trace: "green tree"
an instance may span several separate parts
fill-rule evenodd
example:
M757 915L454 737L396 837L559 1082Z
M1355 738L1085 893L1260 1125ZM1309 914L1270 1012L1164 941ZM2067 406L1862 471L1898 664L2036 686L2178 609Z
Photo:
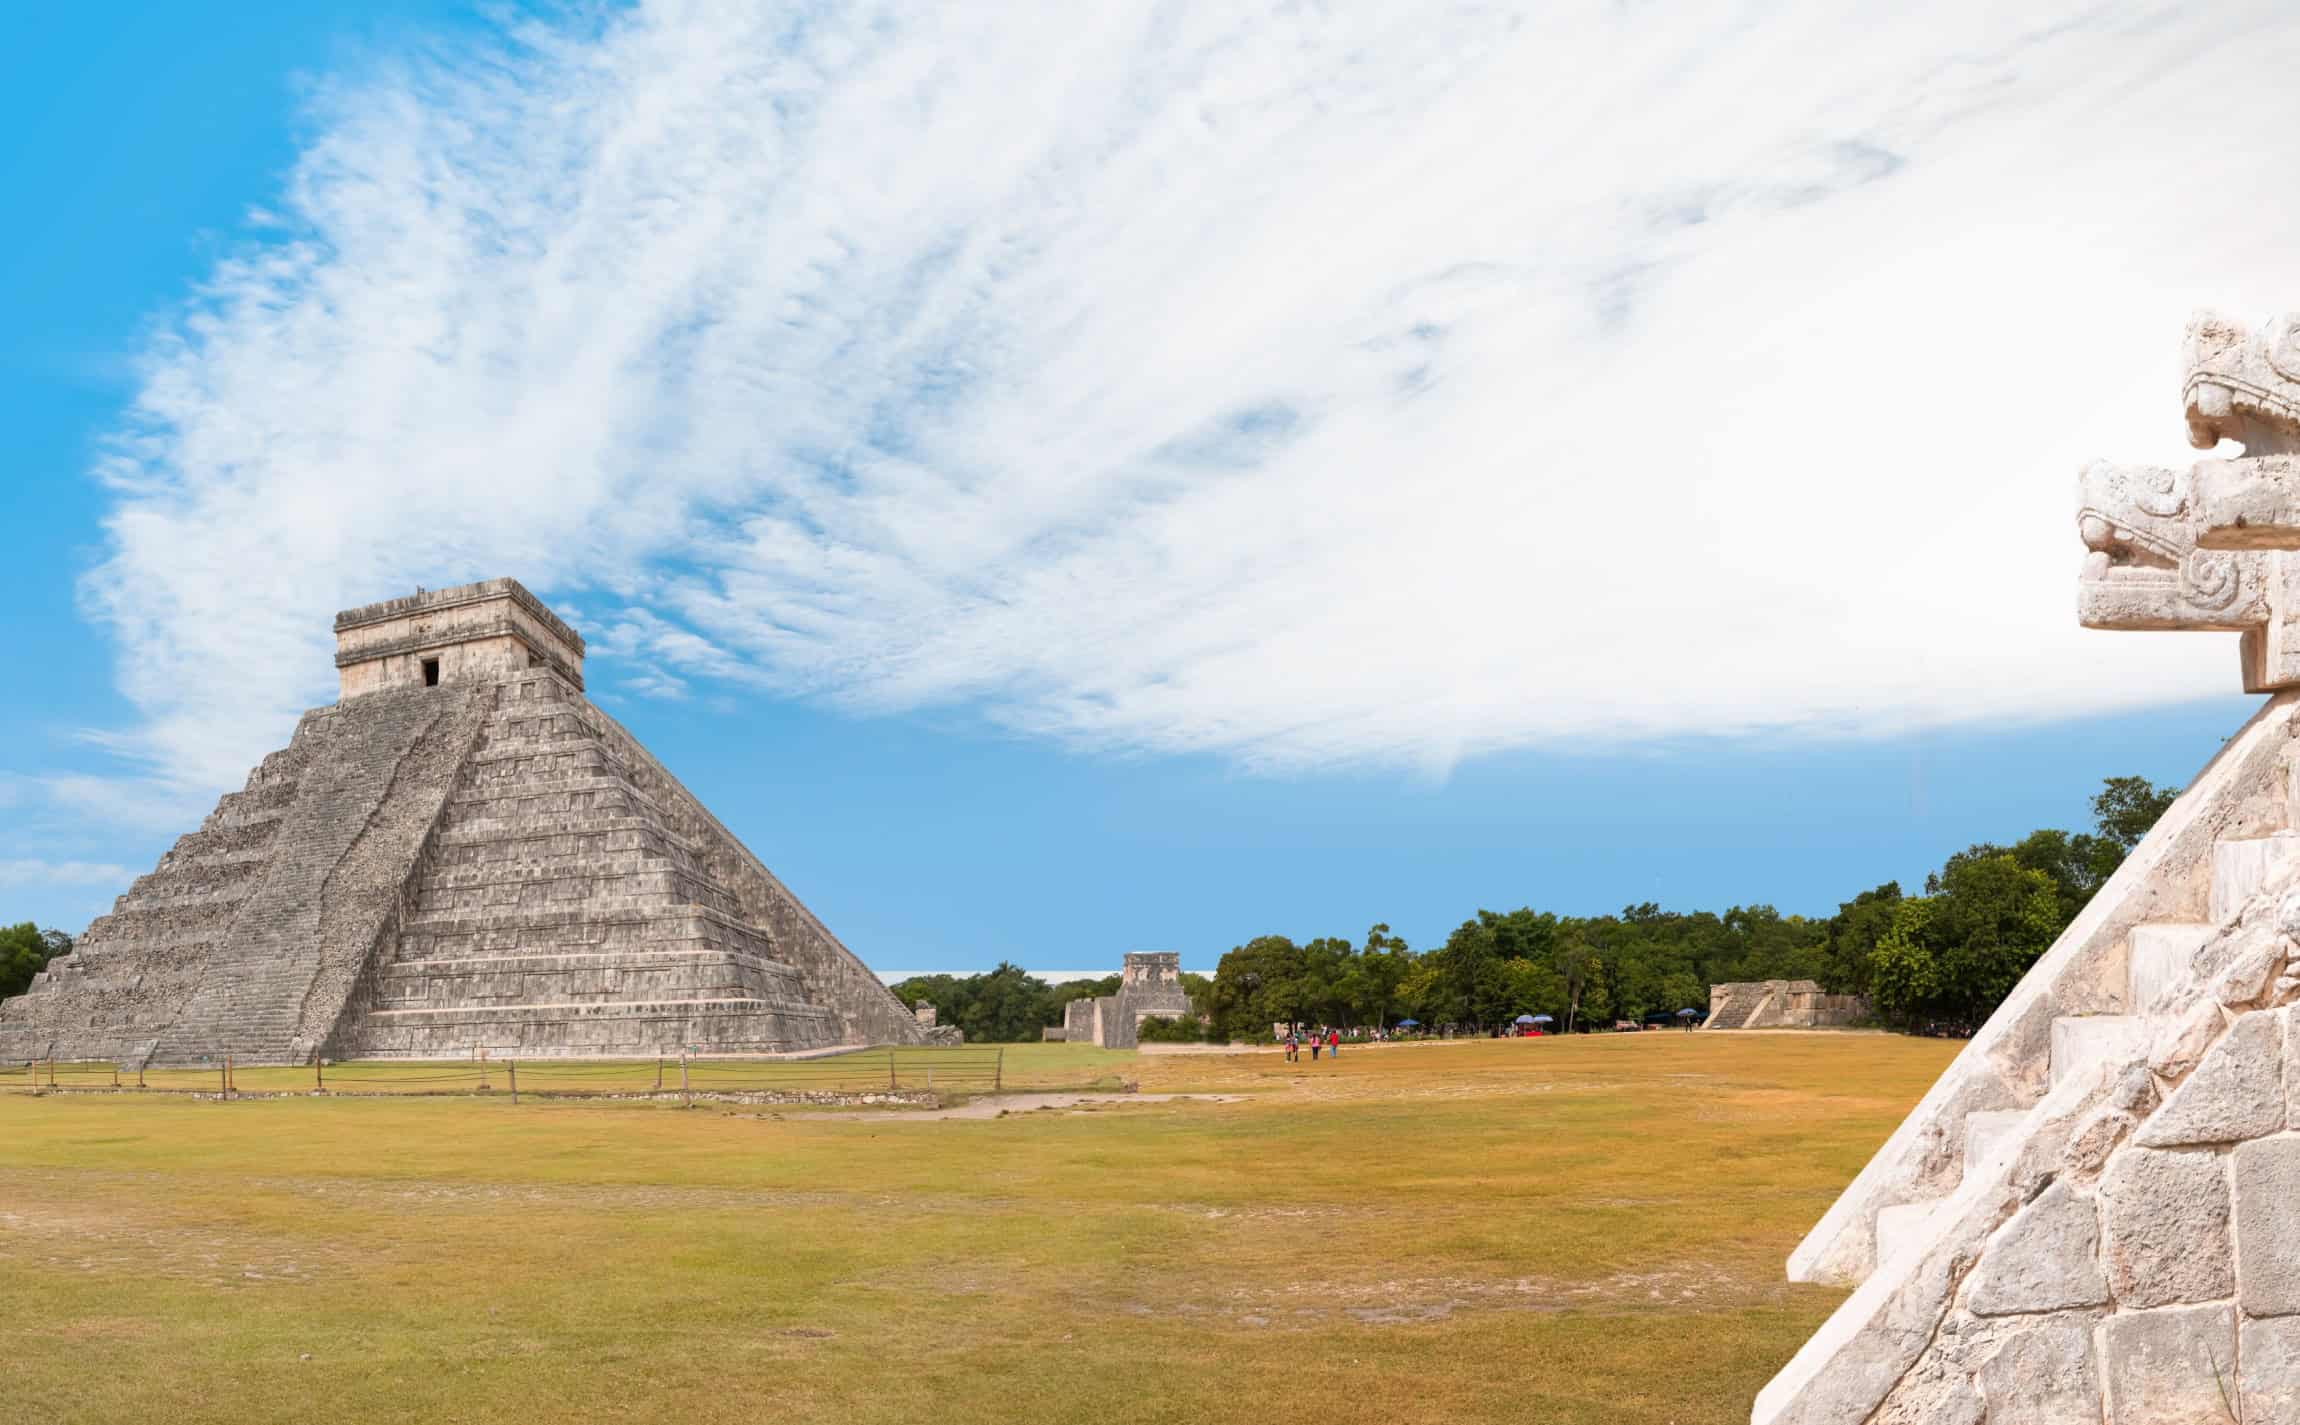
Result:
M1824 968L1818 979L1828 993L1867 994L1870 988L1872 958L1884 934L1893 924L1894 911L1904 898L1898 881L1888 881L1840 904L1838 914L1825 923L1823 944Z
M0 928L0 1000L23 992L47 964L71 952L74 942L70 936L59 930L41 930L31 921Z
M1873 1006L1889 1021L1909 1025L1932 1020L1970 1027L1985 1019L2052 942L2066 923L2059 889L2049 874L2024 865L2011 853L1959 855L1928 881L1931 894L1894 903L1890 920L1871 957L1870 983Z
M1303 949L1284 936L1260 936L1227 952L1218 963L1211 996L1211 1013L1216 1028L1230 1038L1264 1041L1273 1023L1291 1023L1306 1016L1310 995Z
M2155 786L2138 776L2104 778L2103 790L2092 799L2091 806L2100 835L2127 853L2144 837L2179 795L2177 788Z
M1051 996L1047 985L1011 963L1003 962L993 972L977 978L957 1019L966 1039L972 1042L1025 1042L1039 1039L1048 1020Z

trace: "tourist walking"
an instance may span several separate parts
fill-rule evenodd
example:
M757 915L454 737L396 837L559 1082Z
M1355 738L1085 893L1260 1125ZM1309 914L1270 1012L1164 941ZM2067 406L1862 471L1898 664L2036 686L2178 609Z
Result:
M1338 1057L1341 1038L1338 1029L1329 1029L1327 1039L1327 1048L1330 1057Z

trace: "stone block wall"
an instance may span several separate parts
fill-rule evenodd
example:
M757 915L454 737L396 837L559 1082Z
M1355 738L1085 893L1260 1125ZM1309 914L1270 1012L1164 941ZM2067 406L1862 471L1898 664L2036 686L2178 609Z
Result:
M1832 1422L2035 1422L2039 1425L2157 1425L2157 1421L2300 1421L2300 1028L2291 1001L2300 990L2288 930L2300 928L2300 896L2232 935L2225 967L2207 992L2160 1032L2146 1063L2062 1083L2038 1107L2019 1150L1950 1200L1951 1226L1929 1248L1887 1261L1759 1398L1754 1419L1768 1425Z
M2300 696L2287 692L2276 695L2218 751L2194 782L2026 975L1799 1246L1788 1263L1791 1280L1855 1285L1877 1265L1876 1223L1881 1213L1901 1204L1934 1198L1958 1183L1964 1167L1964 1123L1975 1114L2029 1109L2043 1098L2050 1083L2052 1026L2063 1017L2125 1014L2139 1008L2128 1001L2128 938L2142 923L2216 920L2210 909L2214 847L2223 840L2264 837L2288 827L2286 798L2300 764Z

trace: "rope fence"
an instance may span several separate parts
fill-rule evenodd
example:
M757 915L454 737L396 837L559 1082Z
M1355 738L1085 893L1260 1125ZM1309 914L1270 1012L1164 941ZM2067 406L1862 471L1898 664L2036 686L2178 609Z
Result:
M523 1095L553 1098L693 1098L752 1094L845 1096L881 1093L998 1092L1003 1086L1003 1047L864 1049L806 1059L705 1058L687 1055L642 1059L590 1060L494 1057L481 1050L465 1061L366 1060L294 1066L235 1066L230 1058L208 1065L129 1068L114 1062L37 1060L6 1067L0 1074L0 1092L33 1093L99 1092L187 1094L231 1099L248 1095L435 1096Z

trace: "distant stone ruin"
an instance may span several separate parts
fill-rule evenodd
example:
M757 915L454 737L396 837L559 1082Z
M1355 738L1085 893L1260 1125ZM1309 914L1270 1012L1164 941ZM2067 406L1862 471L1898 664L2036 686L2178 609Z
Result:
M1790 1277L1858 1288L1755 1400L1756 1425L1862 1425L1937 1421L1968 1425L2300 1420L2300 940L2300 460L2300 318L2286 316L2259 334L2207 315L2189 329L2183 397L2191 443L2241 442L2244 455L2176 469L2094 465L2081 476L2079 620L2091 628L2239 631L2244 687L2272 696L2217 754L2019 985L1791 1256Z
M1149 1017L1188 1018L1194 1013L1182 984L1178 952L1128 952L1124 957L1121 988L1117 995L1070 1001L1065 1007L1065 1025L1043 1031L1045 1040L1088 1043L1107 1048L1137 1048L1139 1023Z
M302 1063L320 1057L551 1056L780 1051L846 1044L934 1042L954 1034L921 1022L632 736L583 696L584 641L515 580L497 579L346 610L335 618L341 701L304 714L289 745L264 762L22 995L0 1004L0 1060L101 1059L132 1065L215 1061Z
M1869 1008L1862 996L1824 994L1817 982L1809 980L1720 983L1711 987L1709 1014L1702 1027L1706 1030L1757 1028L1814 1028L1843 1026L1865 1018Z

